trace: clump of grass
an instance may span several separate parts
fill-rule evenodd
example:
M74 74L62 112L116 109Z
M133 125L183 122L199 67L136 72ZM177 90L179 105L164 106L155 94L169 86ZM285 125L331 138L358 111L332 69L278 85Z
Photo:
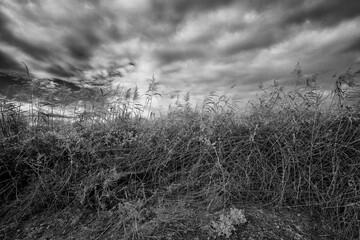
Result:
M337 237L352 238L358 237L359 220L358 209L360 182L358 156L360 152L359 112L348 111L334 104L329 107L326 96L320 92L316 83L316 76L305 77L298 65L295 74L295 84L289 89L277 82L269 87L260 89L259 102L251 103L246 115L238 112L236 99L212 93L206 98L200 108L191 107L189 93L164 115L155 118L152 113L152 99L161 94L157 92L155 78L151 81L144 106L140 104L138 89L109 89L81 90L82 102L78 103L75 120L67 122L46 121L33 126L24 126L23 114L15 108L5 108L5 102L0 110L3 117L1 124L3 135L0 142L1 176L6 178L0 185L1 199L5 204L2 209L20 208L26 214L48 209L61 208L73 204L78 204L97 211L116 211L125 219L120 231L149 236L163 226L155 220L165 215L169 219L180 222L181 214L176 211L176 220L167 215L158 207L149 207L164 202L179 199L205 207L210 213L226 208L235 202L247 202L306 208L320 217L331 219L334 228L341 229ZM230 234L231 226L215 224L217 230L226 235ZM141 112L147 109L147 119L141 118ZM148 223L147 218L153 218L152 225L139 225ZM236 221L232 218L225 221Z
M25 121L24 116L19 104L13 101L9 100L5 98L1 98L3 99L0 99L0 115L1 113L0 121L1 137L9 137L17 134L21 131L25 129L27 124L26 119Z

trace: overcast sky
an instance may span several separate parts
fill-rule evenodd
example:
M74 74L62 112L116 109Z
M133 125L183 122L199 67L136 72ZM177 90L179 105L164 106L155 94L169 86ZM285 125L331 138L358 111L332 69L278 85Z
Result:
M190 95L193 99L205 97L211 90L221 94L230 91L238 93L245 101L254 96L259 83L288 78L298 61L306 74L319 73L321 82L326 88L333 84L332 74L344 72L350 67L357 71L360 67L360 0L354 0L216 0L41 0L0 0L0 71L24 70L22 61L28 65L31 72L39 78L55 78L91 85L92 79L103 81L96 77L100 74L108 76L112 84L120 83L127 87L138 85L142 92L146 91L149 79L154 75L159 83L159 90L167 100L190 91ZM230 90L235 83L236 87Z

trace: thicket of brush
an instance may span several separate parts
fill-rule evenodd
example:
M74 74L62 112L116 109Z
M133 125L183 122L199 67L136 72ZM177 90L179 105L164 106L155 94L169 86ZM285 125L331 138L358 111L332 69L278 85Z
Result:
M119 204L140 199L145 204L160 198L167 199L183 198L207 207L209 211L228 206L235 202L247 202L306 208L320 218L329 220L337 230L338 238L354 239L359 237L360 207L360 111L345 109L337 105L342 104L341 89L335 88L331 96L324 96L310 80L317 79L305 78L298 72L298 81L304 80L304 85L287 90L277 83L260 91L259 101L250 105L246 114L239 114L235 102L230 97L211 94L205 99L202 106L197 108L190 106L188 94L163 116L145 119L136 114L141 108L134 93L123 91L119 110L115 112L104 108L100 111L94 110L81 115L74 121L39 120L30 126L28 120L17 104L5 99L1 101L0 176L0 192L2 213L16 207L23 216L47 209L60 208L73 204L78 204L99 210L119 209ZM154 79L147 93L147 104L151 103L153 97L159 96ZM100 97L104 93L99 90Z

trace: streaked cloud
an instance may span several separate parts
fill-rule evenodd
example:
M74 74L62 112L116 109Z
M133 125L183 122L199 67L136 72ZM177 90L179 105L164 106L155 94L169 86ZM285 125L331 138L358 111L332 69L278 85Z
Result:
M18 71L24 68L21 62L25 62L38 78L54 78L85 86L107 86L121 83L131 87L137 85L142 92L146 91L149 79L154 75L159 82L159 89L169 104L176 94L184 94L190 90L190 96L200 99L211 91L226 92L232 84L238 86L228 91L242 95L245 103L256 90L259 83L288 78L294 66L299 62L303 65L304 71L310 74L320 72L319 79L325 87L329 88L333 84L329 78L333 73L343 71L349 67L360 68L360 33L358 29L360 22L360 2L356 0L341 1L337 0L249 0L245 1L225 0L134 0L130 1L102 0L60 0L56 1L36 0L5 0L0 3L0 71Z

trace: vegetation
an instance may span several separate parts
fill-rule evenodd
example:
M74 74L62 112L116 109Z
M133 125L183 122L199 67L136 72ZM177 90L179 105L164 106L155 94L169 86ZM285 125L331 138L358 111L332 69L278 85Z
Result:
M306 210L311 215L333 229L333 237L339 239L359 239L360 219L359 205L360 199L360 111L355 108L346 108L342 103L341 89L335 88L331 95L326 95L317 88L316 76L305 77L298 65L294 72L295 80L293 84L276 82L270 87L260 87L259 101L250 103L246 113L240 113L235 100L228 96L211 93L200 107L191 107L189 93L164 115L155 117L151 108L154 97L160 96L153 77L146 95L146 104L141 106L138 90L110 89L81 90L82 101L74 110L75 119L59 120L53 112L53 106L36 102L36 86L31 88L30 112L23 112L17 102L4 98L0 102L0 179L1 216L10 216L19 221L40 212L52 210L59 211L70 206L80 206L98 213L117 214L117 222L106 222L97 229L96 238L102 239L110 227L116 228L124 239L142 239L162 233L160 237L169 238L201 229L209 233L214 232L230 238L234 223L243 225L246 221L243 211L232 208L229 215L222 214L220 220L208 219L205 215L195 221L192 214L204 209L208 214L229 208L237 203L247 203Z

